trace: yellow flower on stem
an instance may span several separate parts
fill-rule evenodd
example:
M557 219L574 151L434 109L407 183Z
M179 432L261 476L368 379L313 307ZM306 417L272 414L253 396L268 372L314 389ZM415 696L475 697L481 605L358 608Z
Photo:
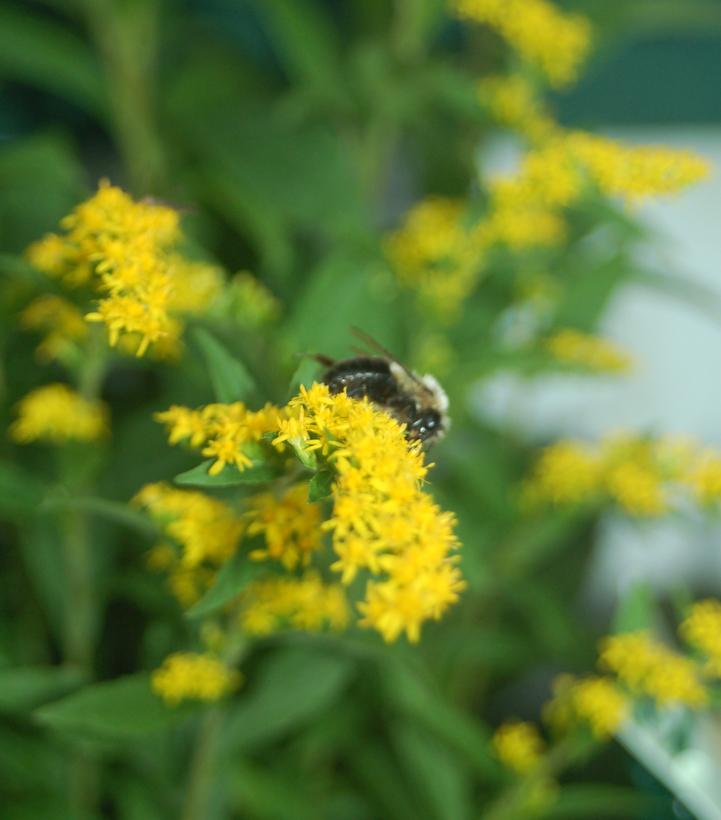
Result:
M707 659L704 669L706 673L716 676L721 676L721 602L715 599L707 599L694 603L679 628L679 634L686 642L704 654Z
M227 667L223 662L212 655L188 652L180 652L171 655L165 659L161 667L153 672L151 679L152 690L171 706L175 706L185 700L198 700L206 702L218 701L238 688L242 681L242 676L238 671Z
M505 766L520 774L525 774L535 769L542 758L544 750L544 744L537 727L533 724L528 722L513 721L502 724L493 735L492 742L496 755Z
M109 431L109 417L107 406L101 401L88 401L65 384L55 383L36 389L21 399L16 408L18 418L10 427L10 435L15 441L24 444L36 441L45 441L56 444L63 444L73 441L89 442L98 440L107 435Z

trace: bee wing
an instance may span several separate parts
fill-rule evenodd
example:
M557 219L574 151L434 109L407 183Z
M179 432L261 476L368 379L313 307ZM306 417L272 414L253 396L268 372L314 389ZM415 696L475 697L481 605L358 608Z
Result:
M368 334L356 326L351 326L350 330L353 334L357 338L369 347L382 355L399 366L424 392L428 392L426 385L405 365L401 362L389 351L376 340Z

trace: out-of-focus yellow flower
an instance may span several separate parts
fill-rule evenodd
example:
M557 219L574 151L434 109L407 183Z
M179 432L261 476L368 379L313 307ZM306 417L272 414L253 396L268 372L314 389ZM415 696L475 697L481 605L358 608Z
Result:
M628 462L609 468L606 478L606 486L611 497L629 514L641 517L650 517L662 515L669 510L669 503L659 474L651 468L643 464Z
M518 773L523 774L533 770L541 760L544 750L544 743L536 726L528 722L513 721L502 724L493 735L492 742L496 755L505 766Z
M171 655L165 659L161 667L152 674L151 681L152 688L169 706L174 706L185 700L198 700L206 702L218 701L239 687L243 679L238 671L229 668L213 655L187 652L180 652Z
M249 634L259 636L267 635L284 628L289 628L307 631L319 631L325 629L342 632L350 621L350 611L345 591L340 584L324 583L315 572L309 571L300 577L276 577L253 582L244 589L239 601L239 622L242 629Z
M705 599L694 604L679 628L679 633L686 642L704 654L708 660L704 668L707 673L716 676L721 676L721 602L714 599Z
M178 254L171 254L168 260L172 278L172 285L168 304L169 310L179 313L188 314L194 314L203 312L219 297L224 286L224 275L222 269L206 262L189 260Z
M247 271L240 271L231 278L220 298L215 300L215 309L222 314L228 315L241 326L249 328L256 328L273 321L281 314L281 304L267 287L256 277Z
M628 372L632 365L631 357L624 351L608 340L570 328L566 328L558 331L546 340L546 346L552 356L561 362L582 367L597 372L620 373Z
M581 164L591 178L603 192L609 195L622 197L630 201L636 201L647 197L675 193L706 177L710 171L708 161L690 151L651 146L625 146L611 139L575 130L564 137L568 153Z
M541 70L553 86L559 87L567 85L576 79L580 68L589 51L591 39L591 26L584 17L564 13L547 0L451 0L451 6L461 18L490 26L498 32L521 57Z
M452 318L475 283L483 261L484 245L464 214L464 203L458 200L431 196L416 205L405 215L403 225L386 239L386 247L388 256L400 281L417 290L428 307L443 316Z
M528 79L520 74L511 74L485 78L478 83L478 93L480 102L486 106L496 121L503 125L518 131L528 137L531 141L536 142L546 139L553 134L557 126L544 109Z
M699 669L691 659L677 654L655 640L645 630L606 637L601 645L600 662L605 668L614 672L632 691L650 696L660 704L679 703L695 708L703 707L708 701L708 694L699 678Z
M25 444L35 441L45 441L56 444L62 444L72 441L96 441L109 433L109 414L106 406L102 401L88 401L65 384L55 383L34 390L21 399L16 408L18 418L10 427L10 434L15 441Z
M548 502L555 504L577 503L586 500L601 489L602 465L597 455L587 446L579 442L567 441L560 441L544 449L534 468L532 475L524 488L524 494L529 503Z
M721 455L711 450L701 452L695 460L689 466L682 480L690 487L695 498L703 504L709 504L721 500Z
M245 528L242 520L224 502L197 491L176 489L164 483L155 483L144 486L132 501L136 504L144 507L161 526L165 534L180 546L179 565L184 568L193 569L207 562L218 567L232 555Z
M279 497L271 492L255 495L249 499L247 535L251 536L262 534L265 541L265 547L250 552L250 557L256 560L278 560L287 570L295 569L298 565L307 566L312 553L318 550L322 546L321 513L319 505L308 501L309 485L305 482L292 487Z
M582 722L587 724L596 737L605 738L614 733L629 714L629 701L610 678L595 676L577 679L570 675L561 675L553 683L553 698L544 706L544 719L558 731L568 731L575 723Z
M88 330L81 311L68 300L54 294L46 294L35 299L20 313L20 324L25 328L46 334L36 350L37 358L44 362L60 358L73 344L87 337Z

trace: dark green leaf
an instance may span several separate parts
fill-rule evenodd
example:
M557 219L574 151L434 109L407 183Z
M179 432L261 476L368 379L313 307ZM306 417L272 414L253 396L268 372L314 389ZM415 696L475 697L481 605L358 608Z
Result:
M223 565L213 585L186 613L189 618L203 617L221 607L241 593L246 585L268 571L265 564L252 561L248 556L247 546L242 547Z
M217 475L210 475L208 471L214 460L207 460L193 468L174 477L175 483L185 486L214 487L229 487L247 484L257 484L269 481L278 476L278 468L273 464L269 463L255 462L253 466L242 471L228 464Z
M278 50L278 55L288 71L298 79L310 84L320 91L341 93L336 89L341 69L338 50L334 41L334 30L327 15L322 13L318 7L310 3L299 4L292 0L262 0L258 4L267 25L267 29Z
M558 797L545 816L550 819L559 820L580 820L585 817L594 820L598 818L617 818L621 817L640 818L662 816L661 809L664 801L655 795L644 794L633 788L608 784L569 784L563 786Z
M310 649L289 648L277 651L269 657L259 672L257 680L248 682L247 691L231 709L226 725L225 736L226 754L236 749L250 749L275 740L287 733L306 725L338 698L353 672L354 664L351 658Z
M151 690L149 676L143 673L111 681L92 685L63 699L42 707L34 713L39 722L55 730L89 738L115 740L129 740L151 732L161 731L180 721L198 709L201 705L187 702L175 707L168 706Z
M24 518L28 513L35 511L42 501L48 489L32 475L17 465L9 462L0 462L0 513L7 516Z
M317 502L330 496L334 477L334 472L327 470L320 470L312 477L309 483L309 502Z
M193 332L193 336L200 348L205 360L217 400L223 403L229 403L237 401L245 401L256 392L255 383L244 365L234 357L230 353L218 340L203 328L196 328Z
M105 93L103 85L103 74L91 49L71 30L48 17L16 10L6 6L0 10L0 75L56 92L96 114L105 112Z
M0 710L23 712L34 708L45 702L75 689L83 682L83 676L78 668L57 666L53 667L20 667L0 669Z
M301 386L310 387L318 378L321 368L318 362L308 356L303 356L291 379L288 391L288 397L289 399L298 394Z
M408 779L414 783L416 792L423 797L430 810L428 816L437 820L463 820L471 817L470 786L466 765L449 748L439 741L437 737L411 723L401 722L391 728L391 737Z
M498 776L499 767L490 750L490 733L487 728L471 715L464 713L447 701L418 675L399 663L389 663L382 670L387 697L399 713L405 715L426 727L462 754L483 778Z

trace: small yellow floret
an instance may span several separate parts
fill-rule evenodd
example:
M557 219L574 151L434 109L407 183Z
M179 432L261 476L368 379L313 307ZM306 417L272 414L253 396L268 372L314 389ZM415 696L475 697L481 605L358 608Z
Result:
M699 678L699 670L693 660L677 654L656 641L645 631L610 636L604 640L601 648L600 661L604 667L614 672L631 690L648 695L661 704L680 703L697 709L707 704L708 694Z
M20 316L20 325L28 329L44 332L44 337L36 350L37 358L42 361L48 361L60 358L75 343L87 336L88 330L81 311L68 300L56 295L46 294L35 299L24 309Z
M721 602L714 599L707 599L694 603L687 616L679 628L679 633L686 642L703 653L708 658L704 671L715 676L721 676Z
M554 358L561 362L582 367L596 372L619 373L627 373L631 368L632 361L630 356L616 345L605 339L568 328L558 331L546 341L546 347Z
M541 70L553 86L560 87L567 85L575 80L590 48L591 38L591 27L587 19L577 15L566 14L546 0L452 0L452 7L461 18L490 26L497 31L520 56Z
M516 772L524 774L534 769L542 758L544 747L543 741L536 726L532 722L507 722L500 726L493 735L492 742L496 755L504 765Z
M198 700L208 702L217 701L234 691L242 683L242 677L238 671L231 669L212 655L186 652L172 654L165 659L161 667L152 674L151 683L152 688L169 706L174 706L185 700Z
M561 675L553 683L553 698L544 706L544 717L557 731L566 731L579 721L586 723L596 737L604 738L614 733L629 714L629 701L610 678L595 676L577 679L570 675Z
M25 444L34 441L46 441L56 444L62 444L72 441L96 441L109 433L109 415L106 405L100 401L90 402L64 384L56 383L39 388L26 395L17 405L16 410L18 418L10 427L10 434L15 441Z

